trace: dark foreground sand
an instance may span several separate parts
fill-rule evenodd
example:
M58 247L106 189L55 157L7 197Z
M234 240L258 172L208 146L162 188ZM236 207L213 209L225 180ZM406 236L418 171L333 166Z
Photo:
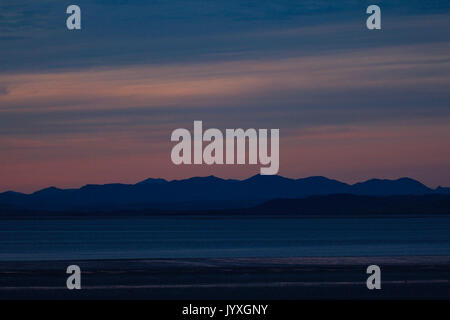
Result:
M275 258L191 259L108 260L0 262L0 299L450 299L450 256L431 256L424 257L292 258ZM80 265L82 272L82 290L67 290L66 285L66 267L71 264ZM380 265L382 272L382 290L368 290L366 286L366 267L371 264Z

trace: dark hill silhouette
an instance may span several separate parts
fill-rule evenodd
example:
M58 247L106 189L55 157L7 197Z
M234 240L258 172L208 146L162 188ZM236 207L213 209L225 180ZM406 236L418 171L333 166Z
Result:
M163 184L168 183L168 181L164 179L158 178L149 178L147 179L137 183L137 185L148 184Z
M395 180L384 180L374 179L352 185L319 176L299 179L292 179L279 176L266 176L256 175L244 180L223 179L213 176L188 178L190 179L168 181L161 179L147 179L135 184L121 184L87 185L77 189L60 189L52 187L41 190L31 194L24 194L10 191L0 194L0 208L13 208L26 210L49 211L132 210L147 209L176 210L194 210L227 209L251 207L272 199L285 198L294 199L317 195L348 194L375 196L410 195L421 195L437 193L450 193L448 188L431 189L419 182L409 178L403 178Z
M444 193L442 194L450 193L450 188L446 188L439 186L438 186L435 191L438 193Z
M366 196L350 194L335 194L329 195L313 196L301 199L281 199L271 200L255 207L246 210L247 214L257 213L260 214L281 215L285 214L292 215L331 215L335 214L340 215L356 215L379 214L450 214L450 195L435 194L421 195L370 196Z
M378 179L372 179L362 183L357 183L352 186L355 194L372 195L384 195L407 194L425 194L431 191L428 187L417 181L409 178L401 178L396 180Z

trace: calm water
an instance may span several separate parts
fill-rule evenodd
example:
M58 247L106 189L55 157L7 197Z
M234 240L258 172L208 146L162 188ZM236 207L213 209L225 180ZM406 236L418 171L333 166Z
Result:
M23 260L52 260L126 258L141 258L264 257L369 256L412 255L450 255L450 217L404 218L361 218L277 219L263 218L259 219L165 218L59 220L43 220L39 221L25 220L12 221L0 220L0 261Z

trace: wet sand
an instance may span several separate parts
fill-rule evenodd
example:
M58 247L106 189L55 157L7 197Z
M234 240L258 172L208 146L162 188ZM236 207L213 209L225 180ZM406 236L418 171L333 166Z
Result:
M165 259L119 260L48 261L0 262L0 299L272 299L446 299L450 299L450 256L420 256L416 257L358 257L326 258L247 258L205 259ZM79 265L82 271L82 290L67 290L66 285L66 267L72 264ZM368 290L366 286L366 267L374 263L381 267L382 290Z

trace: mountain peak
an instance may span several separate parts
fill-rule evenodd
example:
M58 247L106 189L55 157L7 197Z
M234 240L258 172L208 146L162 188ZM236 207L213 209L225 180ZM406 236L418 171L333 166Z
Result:
M181 181L198 182L210 182L221 181L225 181L225 180L220 178L213 175L208 175L210 176L193 177L183 180L178 180Z
M241 181L293 181L293 179L288 178L278 175L265 175L257 174L247 179Z
M408 194L426 194L432 192L433 190L416 180L406 177L393 180L389 179L370 179L364 182L355 183L352 187L354 190L355 194L378 195L385 195Z
M168 181L164 179L160 178L148 178L144 180L137 183L135 184L137 185L141 185L156 184L160 184L167 183Z
M40 190L33 193L35 195L39 194L43 194L58 193L63 191L63 189L60 189L53 186L52 186Z
M339 182L339 181L327 178L328 177L320 176L311 176L309 177L308 177L296 179L296 181L306 181L323 182L327 182L334 181Z

